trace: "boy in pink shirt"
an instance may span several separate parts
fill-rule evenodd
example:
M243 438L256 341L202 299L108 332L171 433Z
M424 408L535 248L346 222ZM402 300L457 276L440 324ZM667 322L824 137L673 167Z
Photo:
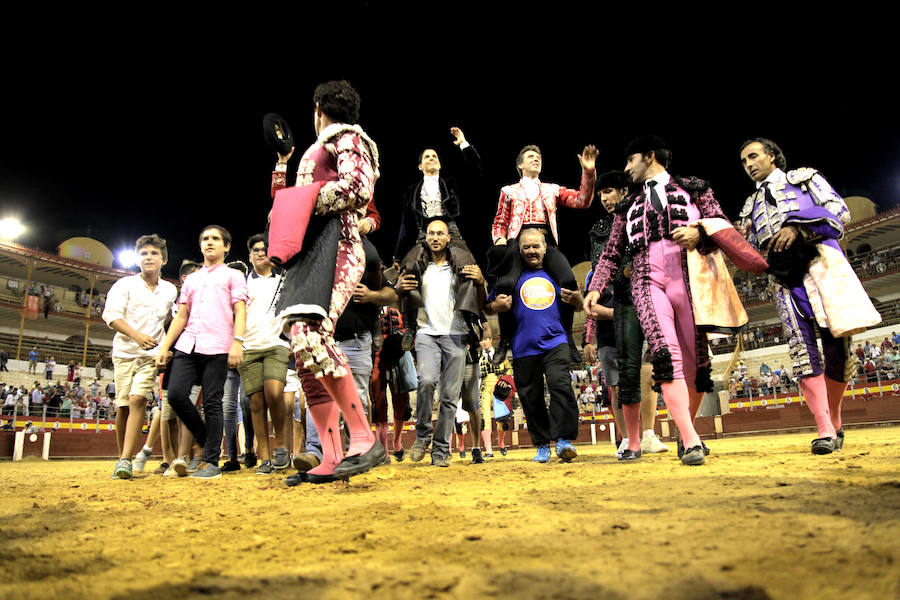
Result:
M187 277L181 290L178 312L171 324L157 356L157 365L162 366L167 362L170 348L175 344L168 390L168 403L204 449L203 461L190 477L208 479L220 477L219 461L223 431L222 399L227 369L237 367L243 360L243 336L245 327L247 291L246 282L239 272L226 266L224 260L231 246L231 235L222 226L210 225L200 233L200 245L204 258L204 266ZM205 422L189 398L191 387L199 379L202 385ZM178 457L171 466L181 477L188 473L186 457Z

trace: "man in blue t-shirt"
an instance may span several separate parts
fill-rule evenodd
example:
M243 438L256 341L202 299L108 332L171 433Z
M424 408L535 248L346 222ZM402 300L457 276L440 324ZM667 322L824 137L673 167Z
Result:
M525 268L515 287L515 296L500 294L484 307L486 312L495 313L511 311L517 326L511 344L515 384L526 415L528 429L537 451L534 462L548 462L550 458L550 440L556 439L556 453L562 462L569 462L578 455L570 440L576 439L578 432L578 407L570 382L568 340L560 320L560 301L578 308L583 296L576 290L561 289L553 278L542 268L547 246L542 230L530 228L523 230L519 237L519 246ZM545 402L543 393L545 377L550 396L549 411Z

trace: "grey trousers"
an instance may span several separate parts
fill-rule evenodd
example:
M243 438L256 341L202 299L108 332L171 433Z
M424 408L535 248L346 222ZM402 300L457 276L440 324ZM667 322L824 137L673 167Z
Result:
M432 444L432 456L448 457L450 436L452 433L462 385L465 366L465 335L432 336L419 331L416 336L415 345L419 383L417 392L416 431L417 440ZM435 391L440 381L439 406L437 424L433 428L432 421L432 409Z

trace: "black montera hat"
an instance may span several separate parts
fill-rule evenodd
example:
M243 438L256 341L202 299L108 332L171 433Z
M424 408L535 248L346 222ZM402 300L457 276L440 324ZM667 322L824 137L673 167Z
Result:
M660 137L652 135L644 135L633 139L625 148L625 158L636 153L646 154L652 151L663 150L669 150L668 144Z
M632 183L631 178L622 171L610 171L600 175L595 186L596 191L608 188L620 189L629 187Z
M284 118L275 113L267 113L263 119L263 132L267 145L281 155L287 155L294 146L293 136L290 128ZM276 133L276 125L281 131L281 137Z

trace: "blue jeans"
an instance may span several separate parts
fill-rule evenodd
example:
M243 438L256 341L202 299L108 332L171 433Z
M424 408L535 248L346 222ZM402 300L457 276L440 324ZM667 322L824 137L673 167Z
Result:
M369 401L369 384L373 369L372 344L371 332L367 331L347 340L337 341L338 345L347 357L349 366L354 380L354 384L363 405L364 410L368 411Z
M347 340L337 341L338 345L347 357L355 387L365 410L368 410L369 400L369 384L373 368L371 344L371 333L367 331ZM322 456L321 445L317 431L309 409L307 408L306 442L305 449L307 453L314 454L321 460ZM295 401L295 417L299 408L299 401Z
M415 347L418 365L418 380L416 419L416 439L432 444L432 456L448 457L450 436L453 430L464 375L466 347L463 335L432 336L419 331L416 336ZM438 418L436 428L432 424L432 409L435 391L438 387L440 381Z
M229 459L236 458L238 454L237 447L238 417L238 408L240 399L243 398L243 391L241 379L236 369L228 369L224 386L223 401L224 427L226 450Z

